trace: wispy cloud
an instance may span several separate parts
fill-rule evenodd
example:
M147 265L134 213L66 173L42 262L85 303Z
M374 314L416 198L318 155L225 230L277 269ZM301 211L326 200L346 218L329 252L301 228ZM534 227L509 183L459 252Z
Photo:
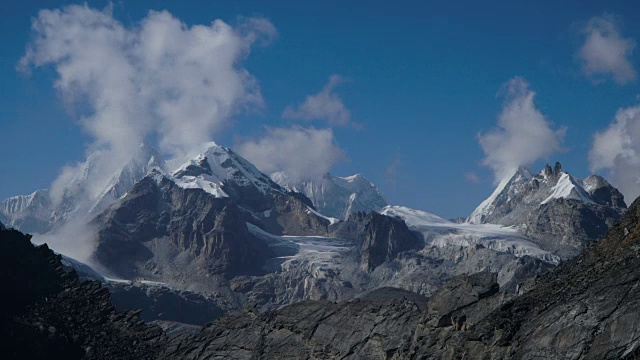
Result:
M464 173L464 176L467 181L471 183L478 183L480 182L480 178L479 177L475 172L471 171Z
M242 143L237 149L239 153L257 166L262 172L269 173L283 171L292 181L301 181L319 178L328 173L333 165L344 158L344 153L337 145L332 129L323 129L296 127L290 128L267 128L266 134L261 138Z
M607 171L612 183L622 192L628 204L640 195L640 105L618 110L612 123L604 130L595 134L589 156L591 170L595 172L602 170Z
M335 88L345 81L340 75L331 75L325 87L317 94L307 96L304 102L296 106L287 106L282 114L283 118L297 120L320 120L328 122L331 125L345 125L349 124L351 120L351 116L350 112L344 104L339 95L335 93Z
M488 132L478 134L478 140L485 154L483 163L494 171L495 179L499 181L513 173L520 166L525 166L561 150L566 128L553 129L542 113L537 109L534 102L535 92L531 91L527 82L522 77L515 77L507 82L503 87L501 92L505 100L502 110L498 117L497 128Z
M393 196L395 197L397 193L398 172L402 164L402 160L400 155L397 153L391 162L385 169L384 173L384 177L386 182L390 188Z
M582 62L583 68L583 72L588 76L593 77L598 75L611 76L616 83L624 84L637 79L637 73L629 59L635 48L635 41L629 38L624 38L620 33L618 24L613 16L605 15L606 16L595 17L590 20L583 30L585 37L585 42L579 50L578 55Z

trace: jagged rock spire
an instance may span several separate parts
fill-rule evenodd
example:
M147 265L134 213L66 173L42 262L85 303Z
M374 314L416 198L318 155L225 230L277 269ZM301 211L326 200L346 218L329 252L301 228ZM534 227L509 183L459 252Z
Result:
M560 174L562 171L562 166L560 162L556 162L553 170L553 174L556 175Z

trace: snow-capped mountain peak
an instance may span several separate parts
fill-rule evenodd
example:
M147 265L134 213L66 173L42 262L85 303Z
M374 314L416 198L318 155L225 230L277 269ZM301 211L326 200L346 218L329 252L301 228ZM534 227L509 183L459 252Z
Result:
M531 175L530 171L520 168L510 177L502 181L490 196L480 204L468 218L467 222L476 224L485 223L499 223L502 218L522 207L534 207L546 204L555 199L571 199L586 203L599 203L592 198L592 190L596 188L604 188L616 190L600 177L595 178L591 177L584 180L577 179L562 169L562 165L558 161L553 168L548 163L537 175Z
M583 180L574 177L563 169L558 161L553 168L548 164L535 175L520 169L511 177L502 181L490 197L481 203L467 219L468 224L497 224L517 227L527 235L546 241L554 240L549 244L556 247L569 246L575 249L602 236L606 231L624 211L626 207L621 193L601 177L591 176ZM585 226L575 224L590 224Z
M274 190L280 192L284 191L266 175L261 172L252 164L228 148L210 142L206 144L206 150L181 166L171 174L177 185L186 188L200 188L218 197L225 197L229 196L222 189L224 184L231 182L242 187L254 187L263 194Z

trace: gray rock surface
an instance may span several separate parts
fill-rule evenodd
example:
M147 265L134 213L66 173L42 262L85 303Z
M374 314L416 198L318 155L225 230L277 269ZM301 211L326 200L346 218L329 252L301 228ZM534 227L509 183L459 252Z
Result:
M249 359L254 358L276 359L287 358L303 359L318 358L335 358L352 359L392 357L404 349L409 344L412 333L411 329L417 325L422 313L420 306L425 300L416 295L392 289L381 289L364 298L345 303L338 304L326 301L307 301L292 305L273 313L261 314L251 307L226 315L213 323L196 336L178 337L172 340L164 354L168 358L196 359L219 358Z
M134 279L139 278L179 284L210 275L233 275L259 273L270 252L264 243L256 239L248 232L245 224L249 216L228 198L215 198L201 189L183 189L163 176L157 183L152 177L147 177L133 187L126 196L117 201L112 207L96 219L100 229L96 254L96 259L113 274L123 279Z

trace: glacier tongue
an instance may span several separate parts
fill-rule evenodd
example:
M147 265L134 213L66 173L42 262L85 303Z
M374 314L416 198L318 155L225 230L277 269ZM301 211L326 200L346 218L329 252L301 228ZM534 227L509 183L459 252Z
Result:
M427 245L439 247L453 246L472 247L479 245L492 250L508 253L519 257L529 255L554 264L559 263L560 257L542 249L537 245L514 228L491 224L477 224L465 223L459 224L448 221L430 213L401 206L387 206L380 211L381 214L394 217L399 217L405 221L411 230L421 233Z

